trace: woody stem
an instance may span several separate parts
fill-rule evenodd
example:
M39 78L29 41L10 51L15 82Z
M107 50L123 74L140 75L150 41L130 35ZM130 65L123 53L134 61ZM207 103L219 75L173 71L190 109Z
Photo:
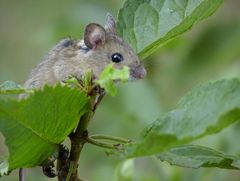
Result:
M81 152L85 143L86 143L86 139L88 136L88 132L87 130L89 123L93 116L97 107L101 101L104 96L105 95L103 90L99 91L101 92L96 92L93 94L89 95L91 99L91 109L81 117L78 125L75 131L69 135L70 140L71 142L71 146L69 160L69 165L71 165L71 169L69 169L67 174L66 177L70 181L80 181L79 177L78 176L78 164L80 157Z

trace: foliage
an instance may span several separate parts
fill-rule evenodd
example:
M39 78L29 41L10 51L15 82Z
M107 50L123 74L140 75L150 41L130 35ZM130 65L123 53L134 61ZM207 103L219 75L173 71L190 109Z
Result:
M240 169L240 160L238 157L234 156L227 155L209 148L201 146L191 145L185 145L187 146L182 146L173 148L166 152L162 153L158 156L160 160L169 162L170 164L180 166L192 168L209 167L216 167L228 169Z
M117 92L116 86L115 86L114 82L118 81L125 82L128 80L129 80L129 67L125 66L121 69L119 70L114 68L113 65L114 64L109 64L103 71L100 76L98 81L97 79L96 83L97 83L103 88L104 88L106 92L113 96L115 96Z
M238 121L240 117L239 106L240 80L232 79L216 81L199 86L182 98L176 108L166 113L145 129L143 136L138 140L124 146L124 150L113 151L124 158L154 155L162 161L166 161L173 165L192 168L209 167L216 167L230 169L240 169L239 157L223 153L204 146L190 145L183 145L209 135L217 133ZM89 109L88 100L85 94L84 86L79 86L84 90L79 92L78 82L72 78L69 83L73 85L72 89L65 86L47 87L39 91L25 90L20 86L12 82L7 82L0 86L0 94L6 94L33 93L25 100L0 100L0 130L4 135L9 152L8 162L4 161L0 162L0 175L5 174L13 169L21 167L31 167L42 164L48 157L57 152L58 145L64 141L77 124L82 114ZM221 4L224 0L215 0L211 1L205 0L176 1L156 0L127 0L119 11L118 22L118 32L138 53L141 58L145 58L154 53L161 46L173 38L188 30L201 20L211 15ZM230 57L239 55L239 32L232 28L227 29L229 36L221 36L226 34L224 27L221 31L217 30L205 37L198 45L190 50L182 71L174 76L182 80L174 82L180 84L189 79L193 79L196 72L203 76L199 66L194 69L190 64L208 64L213 59L219 61ZM116 95L116 89L114 82L119 79L123 81L127 80L130 72L125 68L121 70L115 70L110 64L103 72L100 79L96 81L108 94ZM115 180L132 180L134 169L134 158L125 161L117 167L115 174ZM116 109L114 117L127 118L118 110L119 104L110 105L111 110ZM195 74L189 76L185 73L188 68ZM52 120L58 121L58 129ZM175 84L176 92L181 88ZM212 66L202 66L208 69ZM23 147L16 147L23 143ZM87 80L83 85L89 84ZM170 95L172 90L166 92ZM128 121L133 119L135 115L131 117ZM223 42L224 46L218 46ZM223 35L218 36L217 32ZM167 83L162 85L167 87ZM134 127L137 122L133 122ZM171 44L168 48L172 49ZM150 121L146 119L145 123ZM153 95L145 95L149 97Z
M158 0L127 0L124 5L119 12L119 16L118 29L120 34L139 54L140 58L145 58L150 55L163 44L167 41L186 31L192 27L196 23L212 14L221 4L224 0L211 0L213 1L205 0L192 1Z
M88 99L85 94L77 89L72 89L66 86L65 87L58 85L54 87L45 86L43 90L37 90L26 99L18 100L20 101L12 100L4 101L0 99L0 130L4 135L6 140L5 142L9 150L8 164L2 163L8 167L8 171L18 168L25 167L31 167L40 165L50 157L53 153L57 151L58 147L57 145L65 140L65 139L76 126L81 116L88 110ZM1 170L7 170L4 166Z
M181 99L176 109L172 110L161 117L148 127L142 139L137 143L133 143L128 146L124 154L128 157L143 156L155 154L174 146L181 144L190 142L207 135L217 133L235 122L240 120L240 83L239 79L234 79L230 80L223 80L209 83L196 88Z

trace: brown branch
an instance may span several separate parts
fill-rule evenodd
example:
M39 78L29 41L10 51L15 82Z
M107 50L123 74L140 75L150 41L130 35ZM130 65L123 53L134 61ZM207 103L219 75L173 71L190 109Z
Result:
M19 181L25 181L25 169L21 168L19 170Z
M90 120L93 114L93 112L89 112L83 116L80 120L79 124L76 130L70 137L71 143L71 147L70 156L69 158L70 164L73 164L73 167L70 179L70 181L78 181L78 163L80 156L81 150L82 152L83 147L86 142L84 138L85 136L86 138L88 134L87 129L88 123Z
M105 94L103 90L104 89L95 89L89 95L91 99L91 109L80 118L79 123L75 131L70 134L69 136L71 143L70 155L69 155L67 160L65 160L61 159L61 156L59 156L57 165L58 175L58 180L61 181L66 181L66 178L69 178L70 173L70 177L69 181L80 181L80 179L78 175L78 164L80 157L81 152L88 136L88 132L87 130L89 123L93 116L97 107L101 101Z

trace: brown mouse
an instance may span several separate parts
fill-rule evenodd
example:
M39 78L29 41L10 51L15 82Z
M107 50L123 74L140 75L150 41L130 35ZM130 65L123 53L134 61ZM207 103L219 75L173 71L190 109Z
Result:
M81 79L81 77L87 70L91 70L95 78L98 78L103 69L109 64L113 63L115 68L120 68L127 65L130 69L130 80L140 79L144 78L146 74L146 70L140 62L137 56L134 52L116 33L116 24L114 18L108 13L105 27L95 23L91 23L86 26L83 40L63 39L51 50L49 52L41 63L34 69L32 71L29 77L23 86L28 89L35 88L40 88L46 84L52 85L58 82L62 81L67 77L71 76L75 76L76 78Z
M72 76L76 77L77 79L81 79L82 75L87 71L91 70L93 74L93 77L98 78L102 71L108 64L113 63L115 67L120 69L124 66L128 66L130 69L130 80L141 79L145 77L146 71L144 67L140 62L137 56L134 52L116 33L116 24L113 17L108 13L105 27L95 23L91 23L86 26L83 40L64 39L51 49L42 62L34 69L32 71L29 77L23 86L28 89L36 88L40 88L47 84L52 85L64 81L67 77ZM23 169L20 169L20 175L24 177ZM22 94L20 98L27 96Z

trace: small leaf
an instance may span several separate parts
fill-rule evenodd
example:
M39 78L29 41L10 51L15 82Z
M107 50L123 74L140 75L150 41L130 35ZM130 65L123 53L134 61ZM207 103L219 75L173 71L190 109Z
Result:
M92 86L92 78L93 80L92 75L92 70L88 69L90 70L86 70L85 74L84 74L82 79L83 83L83 88L88 88Z
M79 86L79 82L77 78L73 76L67 76L69 77L65 78L64 82L63 80L62 83L64 85L66 85L72 88L79 88L80 84Z
M0 177L4 175L8 174L9 166L7 161L3 161L1 162L0 160Z
M204 136L217 133L227 127L240 120L240 83L239 79L231 79L227 80L222 80L199 86L182 98L177 107L177 108L165 114L148 127L144 135L140 141L127 145L124 153L121 153L126 157L131 157L151 155L160 153L165 150L176 146L196 140Z
M185 0L181 1L169 0L126 0L123 6L120 10L118 16L118 31L125 41L129 43L134 50L138 53L141 59L145 58L150 55L155 51L161 46L169 40L179 35L188 30L195 24L214 13L221 4L222 4L223 0Z
M5 138L5 143L8 148L9 152L8 162L9 166L8 171L22 167L31 167L39 165L55 152L58 147L57 145L65 139L77 125L80 117L89 109L89 101L85 94L78 89L74 89L64 86L58 85L54 87L45 86L42 90L37 90L31 95L27 99L23 99L19 101L13 100L4 101L0 99L0 130ZM4 169L0 171L1 173Z
M0 94L16 94L25 93L26 91L21 85L14 83L16 82L10 81L5 81L4 83L0 85Z
M240 169L240 165L235 164L240 161L240 158L233 156L227 155L209 148L201 146L193 145L186 145L184 146L176 147L171 149L168 151L162 153L157 157L162 161L166 161L173 165L184 167L192 168L209 167L217 167L227 169Z
M100 79L95 82L97 83L103 88L104 88L106 92L113 96L115 96L117 92L116 85L115 87L115 82L118 81L125 82L129 80L129 67L125 66L121 69L114 68L113 64L109 64L102 72L99 78Z

